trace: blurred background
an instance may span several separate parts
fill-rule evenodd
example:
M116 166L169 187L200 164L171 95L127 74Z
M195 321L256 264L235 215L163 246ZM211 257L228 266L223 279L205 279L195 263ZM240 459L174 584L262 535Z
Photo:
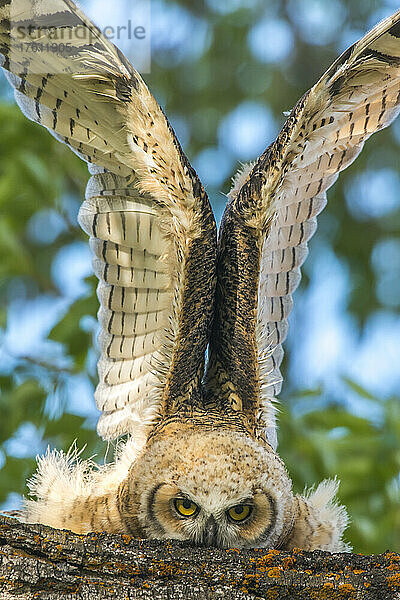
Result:
M319 218L319 229L312 241L290 322L283 372L285 381L280 399L280 451L294 480L296 492L324 478L336 475L341 479L340 500L348 506L352 522L347 534L356 552L377 553L389 548L400 552L400 118L391 128L374 135L356 161L328 193L328 206ZM15 106L6 78L0 74L0 505L1 509L18 508L27 490L25 482L35 469L35 456L49 446L67 449L76 437L80 446L87 445L84 455L103 462L107 449L94 432L98 415L92 398L96 379L96 298L87 239L77 226L77 214L87 179L87 166L40 127L27 121ZM284 115L338 55L381 19L398 9L396 0L291 0L276 2L261 0L151 0L151 72L143 76L169 117L186 152L208 191L218 221L221 217L233 172L244 162L254 159L273 141L284 121ZM136 18L143 6L129 0L85 0L80 4L100 26ZM126 42L119 45L128 53Z

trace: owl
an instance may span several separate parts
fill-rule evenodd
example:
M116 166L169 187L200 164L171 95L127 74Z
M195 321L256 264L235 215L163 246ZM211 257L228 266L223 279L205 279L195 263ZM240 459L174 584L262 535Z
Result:
M300 268L307 255L307 245L316 228L316 218L326 205L326 192L342 171L355 160L369 135L389 125L400 111L400 11L383 21L343 53L293 108L276 140L251 164L244 167L234 179L218 236L215 221L205 190L186 157L169 122L142 79L122 54L70 0L1 0L0 5L0 62L25 116L45 127L87 163L91 175L78 221L89 237L94 271L99 280L99 382L94 396L101 413L97 432L106 440L120 439L113 462L100 466L82 458L75 446L67 454L51 450L38 459L38 469L29 484L33 499L26 501L22 519L78 532L103 531L129 534L142 538L187 540L196 545L340 551L350 550L342 536L348 522L347 510L336 502L337 480L325 481L304 495L295 495L286 467L277 452L276 400L281 388L280 367L293 293L300 281ZM36 42L38 50L30 53L19 41L21 31ZM54 33L70 37L68 46L54 44Z

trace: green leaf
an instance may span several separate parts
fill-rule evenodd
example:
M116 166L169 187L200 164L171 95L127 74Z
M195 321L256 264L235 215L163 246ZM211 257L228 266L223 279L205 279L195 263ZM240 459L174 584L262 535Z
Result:
M343 376L342 379L347 385L361 397L365 398L369 400L373 400L377 402L377 398L363 387L362 386L351 379L349 377Z

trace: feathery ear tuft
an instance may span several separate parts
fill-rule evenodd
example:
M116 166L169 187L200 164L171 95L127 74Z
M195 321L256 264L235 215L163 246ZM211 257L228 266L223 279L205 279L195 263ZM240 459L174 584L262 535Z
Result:
M293 531L284 548L289 549L296 547L311 551L318 549L333 552L346 552L351 550L351 546L342 540L342 536L349 522L349 518L345 507L338 504L336 499L339 483L337 479L322 481L315 490L311 489L305 496L296 496L294 500L297 505L295 509L295 515Z

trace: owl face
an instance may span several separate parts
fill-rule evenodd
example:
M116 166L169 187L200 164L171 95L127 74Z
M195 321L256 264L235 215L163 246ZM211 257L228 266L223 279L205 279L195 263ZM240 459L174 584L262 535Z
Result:
M241 434L233 432L199 432L192 431L172 435L153 442L138 460L130 477L132 487L130 496L135 504L140 525L150 538L188 540L197 545L244 548L248 547L275 546L291 521L291 510L293 499L290 482L283 463L274 452Z

